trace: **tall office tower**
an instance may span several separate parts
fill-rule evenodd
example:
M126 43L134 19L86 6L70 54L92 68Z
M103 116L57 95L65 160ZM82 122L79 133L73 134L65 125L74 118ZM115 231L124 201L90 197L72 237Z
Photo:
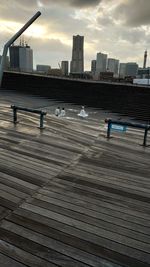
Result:
M30 46L22 44L23 45L14 45L10 46L9 50L10 56L10 68L15 70L27 72L32 72L33 70L33 51L30 47Z
M91 63L91 71L94 75L96 71L96 60L92 60Z
M105 72L106 71L107 59L107 54L99 53L97 53L96 66L96 72L97 74L101 72Z
M120 78L124 78L126 75L126 63L120 63L119 70L119 76Z
M108 58L107 66L107 70L114 73L114 75L118 75L119 61L119 60L111 58Z
M138 64L134 62L128 62L130 63L126 63L126 76L130 76L135 77L137 75L138 71Z
M146 68L147 56L147 50L146 52L145 50L144 55L143 68Z
M68 70L69 62L67 61L62 61L61 63L61 67L62 75L64 76L68 76Z
M84 72L84 36L82 36L76 35L78 36L73 36L73 41L72 58L70 70L71 73L80 73Z

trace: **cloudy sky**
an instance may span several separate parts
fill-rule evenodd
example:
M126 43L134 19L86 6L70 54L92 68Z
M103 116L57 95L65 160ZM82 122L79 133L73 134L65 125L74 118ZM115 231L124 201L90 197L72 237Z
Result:
M150 0L0 0L0 54L2 54L4 43L30 19L37 11L41 11L41 16L28 28L24 34L24 38L34 51L34 65L39 64L47 64L53 67L57 67L62 60L71 60L72 42L72 36L78 34L84 36L84 46L85 70L90 70L90 63L92 59L96 59L96 52L108 53L108 57L112 57L120 60L120 62L136 62L142 67L144 50L148 49L148 65L150 66L149 52L150 34ZM20 42L17 40L16 44Z

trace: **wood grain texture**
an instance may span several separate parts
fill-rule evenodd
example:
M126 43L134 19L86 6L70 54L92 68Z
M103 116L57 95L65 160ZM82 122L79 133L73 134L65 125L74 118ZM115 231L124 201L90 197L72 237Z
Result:
M0 266L13 267L37 266L48 267L60 266L65 267L83 267L87 266L100 267L150 267L150 170L149 166L150 154L150 147L141 147L143 132L130 129L123 135L113 132L110 140L106 140L106 131L103 121L100 121L101 127L95 122L70 121L66 119L60 119L48 114L46 120L46 128L42 131L36 128L38 120L36 115L19 113L20 122L15 126L11 123L11 114L9 108L11 100L7 91L3 96L0 107L1 112L0 117ZM29 98L22 98L19 94L14 96L14 100L20 101L27 105ZM43 100L30 97L30 104L36 104Z

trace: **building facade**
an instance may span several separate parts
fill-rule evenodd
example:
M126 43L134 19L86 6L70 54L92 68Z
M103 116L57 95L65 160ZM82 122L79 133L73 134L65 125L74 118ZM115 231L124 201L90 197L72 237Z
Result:
M91 63L91 70L92 74L95 74L96 70L96 60L92 60Z
M119 68L119 78L125 78L126 74L126 63L120 63Z
M147 68L146 67L147 61L147 49L144 53L144 58L143 65L143 69Z
M69 62L67 61L62 61L61 63L61 67L62 75L64 76L68 76L69 68Z
M78 36L73 36L73 40L72 57L70 69L70 72L73 73L80 73L84 72L84 36L76 35Z
M138 69L137 78L141 78L139 79L146 78L150 78L150 67L146 67L148 68L140 68Z
M115 77L116 76L118 75L119 65L119 60L111 58L108 58L107 67L107 71L113 72Z
M10 61L10 69L11 69L24 72L32 72L33 70L33 50L29 47L31 46L25 45L21 45L15 46L17 45L13 45L9 47Z
M126 63L126 76L129 76L136 77L136 76L138 72L138 64L134 62L128 62L130 63Z
M38 64L37 66L36 64L36 71L41 73L48 74L49 74L51 67L48 65L42 65Z
M107 63L107 54L99 53L97 53L96 66L96 73L99 74L101 72L105 72L106 71Z

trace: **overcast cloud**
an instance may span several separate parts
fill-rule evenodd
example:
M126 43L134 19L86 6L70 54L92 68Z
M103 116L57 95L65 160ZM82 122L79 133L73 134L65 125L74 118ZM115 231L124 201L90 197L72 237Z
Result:
M150 0L23 0L0 0L0 21L1 25L0 30L0 53L2 53L4 43L17 31L21 28L23 24L39 10L40 10L42 14L24 34L24 37L33 50L34 52L34 64L48 64L54 67L58 67L58 63L62 60L71 60L72 40L72 35L84 35L85 43L85 49L84 53L85 57L85 69L90 70L90 61L96 58L97 51L107 53L109 57L117 58L122 62L136 61L140 65L142 66L144 50L147 49L149 54L150 30Z
M143 25L149 25L150 21L150 0L127 0L129 1L124 1L118 5L118 6L116 9L114 14L120 18L126 25L130 26L135 27Z

